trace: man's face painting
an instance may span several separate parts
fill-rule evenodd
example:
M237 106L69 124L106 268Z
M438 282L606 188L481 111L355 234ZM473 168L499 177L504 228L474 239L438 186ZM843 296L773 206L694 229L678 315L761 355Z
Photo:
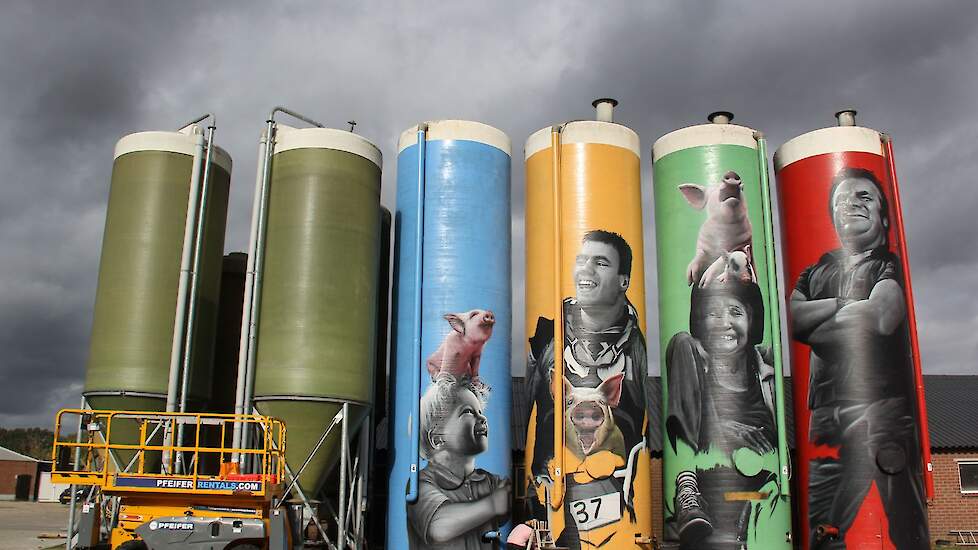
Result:
M704 327L706 331L705 340L702 344L708 353L715 356L724 356L740 354L748 345L748 339L750 320L748 309L736 298L732 296L711 296L706 299L704 310L705 314Z
M488 447L488 422L481 409L482 404L471 390L459 390L457 405L449 414L444 424L443 430L444 438L444 449L453 454L465 456L476 455L485 451Z
M833 214L833 222L840 239L855 244L861 252L883 244L885 230L880 193L873 183L863 178L852 178L843 181L838 185L832 198Z
M615 303L627 287L627 277L619 274L620 259L617 250L609 244L595 241L586 241L582 246L577 256L574 271L574 278L577 300L582 306L595 305L611 305Z

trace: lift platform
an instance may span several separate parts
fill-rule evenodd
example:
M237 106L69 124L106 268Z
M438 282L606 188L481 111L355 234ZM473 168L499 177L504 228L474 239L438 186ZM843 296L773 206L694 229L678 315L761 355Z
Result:
M286 432L281 420L258 415L234 415L199 413L171 413L76 409L64 409L57 414L53 454L55 459L67 450L75 456L75 466L69 469L60 468L55 460L52 482L96 486L100 496L83 506L78 538L72 548L94 548L99 543L100 523L107 522L110 548L155 550L175 548L244 550L262 548L281 550L291 549L292 531L289 508L283 506ZM248 449L229 446L235 427L257 433ZM61 435L70 420L77 420L78 433L69 438ZM238 457L245 456L249 473L239 473Z

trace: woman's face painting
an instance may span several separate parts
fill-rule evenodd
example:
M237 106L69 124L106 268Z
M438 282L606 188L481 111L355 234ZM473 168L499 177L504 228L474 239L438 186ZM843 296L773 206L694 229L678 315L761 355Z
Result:
M466 389L459 391L457 405L450 413L444 425L444 432L445 449L454 454L465 456L472 456L484 452L488 446L488 424L487 419L482 412L482 404L472 391Z
M750 321L749 311L741 301L732 296L712 296L706 298L704 310L705 318L704 326L706 330L703 346L709 354L719 356L740 354L747 347Z

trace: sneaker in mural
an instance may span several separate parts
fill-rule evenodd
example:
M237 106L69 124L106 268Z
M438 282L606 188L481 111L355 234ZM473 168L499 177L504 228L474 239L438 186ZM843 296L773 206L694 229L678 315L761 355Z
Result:
M713 533L713 527L709 516L706 510L706 504L698 488L698 481L695 473L690 471L683 471L676 477L675 516L680 542L682 548L691 548L699 542Z

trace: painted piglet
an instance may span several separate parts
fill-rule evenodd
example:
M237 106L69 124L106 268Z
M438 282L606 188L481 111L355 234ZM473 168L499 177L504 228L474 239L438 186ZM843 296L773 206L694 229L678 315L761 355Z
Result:
M721 257L723 252L746 251L752 240L752 229L742 191L743 185L740 177L735 171L728 171L718 184L705 186L689 183L679 185L679 190L694 209L706 209L707 217L699 231L696 253L687 269L687 281L689 285L698 284L702 278L704 271Z
M482 351L485 344L491 337L495 319L493 312L488 310L475 309L462 313L449 313L444 316L453 330L445 338L436 351L429 356L426 363L428 372L433 380L440 374L450 374L456 378L469 377L475 382L478 378Z
M743 249L732 252L723 251L720 256L703 274L698 286L704 288L714 283L724 283L729 281L756 282L756 275L754 271L750 249L750 244Z
M580 459L603 450L609 451L620 457L624 457L624 437L613 418L612 409L617 407L620 401L622 384L624 374L620 373L605 379L597 388L575 387L564 377L565 423L565 445Z

